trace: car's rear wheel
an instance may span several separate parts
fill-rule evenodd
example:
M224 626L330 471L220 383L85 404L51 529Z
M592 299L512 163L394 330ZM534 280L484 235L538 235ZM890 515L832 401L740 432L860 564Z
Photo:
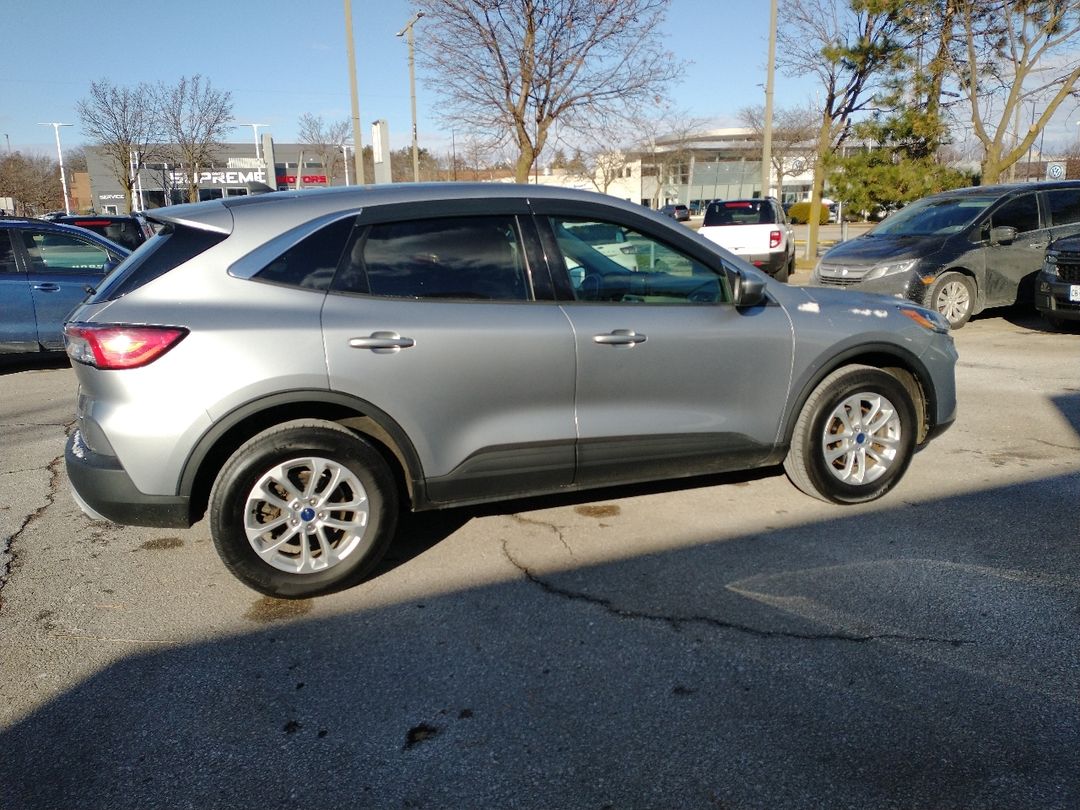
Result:
M385 460L373 446L337 424L319 421L294 421L263 431L239 448L224 465L211 492L209 511L212 537L219 555L233 574L251 588L268 595L283 598L311 597L353 585L370 573L389 545L396 527L398 506L393 477Z
M781 270L775 276L777 280L786 283L795 272L796 266L795 257L791 256Z
M975 287L973 281L966 275L956 272L948 272L939 277L930 290L928 299L931 308L937 311L947 319L952 329L959 329L967 323L973 313L975 298Z
M892 375L869 366L849 366L831 373L815 389L807 400L795 424L790 450L784 464L788 476L797 487L811 496L836 503L850 504L873 500L885 494L900 480L910 462L914 447L916 424L915 408L908 390Z

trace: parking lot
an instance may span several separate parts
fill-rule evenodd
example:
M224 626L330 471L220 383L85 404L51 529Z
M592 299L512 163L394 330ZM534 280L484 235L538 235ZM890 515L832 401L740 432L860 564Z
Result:
M414 516L377 576L353 590L314 600L281 602L252 593L225 572L202 523L186 531L128 528L87 520L70 497L62 460L65 435L73 423L74 373L62 363L0 367L0 808L297 807L749 808L812 807L1075 807L1080 805L1080 516L1080 332L1052 333L1025 310L995 310L957 331L959 421L915 458L904 481L884 500L858 507L831 506L802 495L777 471L516 503Z

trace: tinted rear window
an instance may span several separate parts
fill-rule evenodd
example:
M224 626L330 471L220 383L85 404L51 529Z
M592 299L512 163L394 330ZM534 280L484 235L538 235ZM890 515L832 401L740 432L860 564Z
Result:
M711 203L706 210L703 226L711 226L761 224L772 224L776 222L773 206L766 201L730 201Z
M160 232L142 245L111 273L88 299L86 303L95 303L117 299L135 290L203 252L226 238L225 234L211 232L171 224L165 226Z
M92 217L78 218L71 217L60 220L64 223L77 226L94 232L130 250L134 250L142 244L145 240L144 234L137 221L133 219L124 220L120 219L107 220Z

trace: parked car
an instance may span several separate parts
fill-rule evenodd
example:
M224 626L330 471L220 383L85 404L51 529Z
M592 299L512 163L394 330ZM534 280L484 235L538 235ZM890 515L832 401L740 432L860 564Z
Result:
M688 221L690 217L690 212L688 206L680 204L664 205L660 210L663 215L670 217L678 221Z
M886 298L783 285L682 226L633 204L593 193L506 184L398 184L263 195L157 209L148 215L164 227L74 312L66 328L67 348L78 378L77 424L67 445L66 465L77 499L89 515L137 525L187 526L207 512L213 542L229 570L255 590L282 597L309 596L340 588L365 577L394 537L399 508L422 510L612 485L782 464L797 487L828 502L857 503L881 497L900 480L915 450L955 419L954 351L945 320L931 311ZM634 268L621 265L590 243L586 225L604 226L634 247Z
M55 218L55 221L83 228L94 232L124 247L130 251L134 250L153 235L153 229L145 219L139 216L105 215L69 215Z
M794 232L778 202L773 198L732 200L711 203L706 210L699 234L738 255L778 280L786 282L795 271L795 245Z
M812 275L810 284L853 288L905 298L940 312L956 330L984 308L1033 301L1034 282L1050 240L1080 233L1080 182L1063 181L966 188L934 195L915 202L894 213L860 237L838 244L823 255Z
M1059 329L1065 327L1068 321L1080 321L1080 236L1060 238L1050 244L1046 253L1044 264L1036 280L1035 306L1049 325Z
M0 353L19 353L63 350L63 324L68 315L87 295L87 290L100 283L105 275L128 255L129 250L81 229L35 219L4 217L0 219Z

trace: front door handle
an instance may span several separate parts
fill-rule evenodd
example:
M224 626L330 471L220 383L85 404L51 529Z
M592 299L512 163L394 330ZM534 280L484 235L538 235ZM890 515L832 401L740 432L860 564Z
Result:
M377 331L366 337L356 337L349 340L350 348L369 349L381 353L395 352L415 346L415 340L407 337L401 337L398 333L390 331Z
M606 334L594 335L593 340L596 344L623 346L632 346L646 341L647 337L644 335L640 335L632 330L618 329Z
M33 284L31 289L47 292L55 292L60 290L60 285L55 283L45 282L46 283Z

